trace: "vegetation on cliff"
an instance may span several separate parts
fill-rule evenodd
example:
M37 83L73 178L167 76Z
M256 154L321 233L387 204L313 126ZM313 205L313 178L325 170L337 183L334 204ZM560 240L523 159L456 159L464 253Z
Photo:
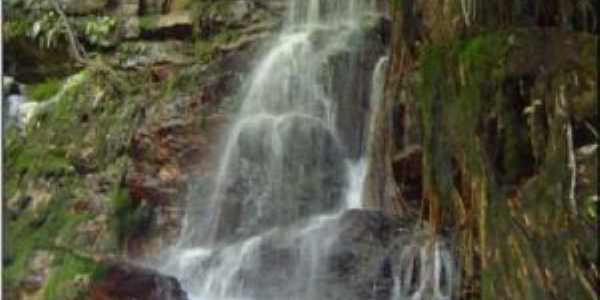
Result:
M151 255L178 232L189 177L208 182L216 166L205 159L219 150L218 135L237 105L235 92L241 85L258 46L279 24L283 13L277 1L178 0L60 1L66 19L47 1L14 0L4 1L4 71L24 86L19 93L36 108L32 118L22 124L5 129L4 196L6 239L3 254L3 282L8 299L120 299L105 290L117 288L119 281L132 275L149 285L173 282L145 270L117 268L120 257ZM598 138L598 4L592 1L534 0L507 1L461 0L381 0L389 19L369 26L391 27L388 71L385 86L385 98L374 139L373 168L367 180L367 205L393 218L429 223L435 232L448 237L463 274L458 299L598 299L600 276L597 261ZM86 54L82 61L73 61L66 22ZM172 294L181 295L180 287L175 287Z
M402 169L414 156L402 154L412 147L422 153L421 194L416 198L407 194L402 178L398 178L397 207L406 207L400 214L414 214L429 222L440 232L449 232L463 271L463 289L460 299L559 299L563 298L594 299L598 297L598 268L594 260L598 250L596 231L598 194L597 159L598 101L596 35L598 29L592 3L583 1L573 8L568 1L520 1L508 3L504 1L395 1L391 69L387 82L386 100L391 107L401 107L402 114L393 118L404 121L399 132L388 129L388 138L397 141L387 155L397 172L408 172Z

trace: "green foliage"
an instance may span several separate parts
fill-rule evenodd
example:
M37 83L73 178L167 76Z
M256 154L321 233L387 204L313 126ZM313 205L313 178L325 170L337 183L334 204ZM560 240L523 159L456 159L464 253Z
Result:
M419 105L423 120L429 125L424 128L424 136L434 136L439 134L439 130L443 130L453 137L454 142L446 147L460 147L460 152L464 151L468 157L476 157L478 147L472 137L476 135L481 121L481 116L493 108L495 99L488 96L482 98L482 90L486 83L498 82L502 76L503 65L508 48L505 34L497 33L477 36L471 39L457 42L450 45L430 46L421 49L422 72L423 80L419 89ZM476 160L470 159L466 163L470 164L469 169L474 171L482 168L481 163ZM443 128L433 128L439 125ZM438 104L436 108L436 96Z
M65 183L65 188L58 190L50 200L48 204L35 211L31 210L27 210L17 217L17 219L8 222L8 239L7 250L9 258L9 262L4 264L4 281L9 287L18 285L19 281L28 275L28 266L32 257L36 250L51 250L56 247L58 241L69 241L73 239L79 224L83 221L87 220L92 216L81 214L74 214L69 209L70 205L74 196L75 187L81 184L78 180L72 180Z
M42 101L50 99L52 96L56 95L61 88L63 81L59 79L54 78L50 78L44 82L37 84L32 85L27 87L25 92L28 99L38 101Z
M122 241L127 234L129 233L133 223L131 216L132 211L135 209L133 204L129 196L129 192L126 188L116 187L111 196L111 204L112 204L115 216L115 230L119 240Z
M16 20L11 20L3 22L3 26L2 30L5 38L8 42L9 41L22 37L26 37L33 25L31 21L27 19L14 19Z
M53 11L49 11L41 15L41 17L34 21L28 35L30 38L38 42L40 48L55 48L66 36L66 32L58 14Z
M15 176L21 176L18 174L26 174L32 177L64 175L74 171L73 167L67 157L67 149L59 145L65 141L66 132L73 131L68 124L75 119L71 112L71 108L81 91L82 87L86 81L86 73L80 73L63 84L52 80L29 89L28 94L35 99L41 100L48 95L59 96L58 101L52 105L50 111L43 112L36 116L23 135L13 132L8 137L6 147L8 156L7 171L10 181ZM37 129L42 123L46 124L42 131Z
M588 78L593 78L587 69L588 63L574 71L571 66L553 65L554 71L550 77L536 78L536 85L520 82L519 73L510 75L509 62L520 61L513 53L522 53L521 47L527 47L527 35L520 32L495 32L482 34L447 44L422 46L419 58L422 79L418 84L418 106L421 117L425 160L424 181L439 196L443 212L451 218L460 218L465 212L468 219L481 219L469 229L457 233L474 230L483 237L476 237L488 255L480 257L487 265L481 274L473 273L476 279L463 278L473 281L481 291L483 299L507 298L512 299L544 299L563 294L565 288L572 289L571 298L583 299L593 294L592 287L596 275L587 270L598 248L593 237L594 232L587 223L593 223L596 217L591 208L597 204L596 188L586 193L585 185L578 182L577 200L581 214L575 219L570 213L564 198L564 183L571 179L567 169L564 124L554 116L555 93L562 87L568 87L571 80L579 82L568 97L572 104L587 105L595 88ZM537 100L545 109L542 116L544 124L548 126L542 150L539 166L531 167L531 139L535 138L529 128L521 105L532 105ZM463 182L451 182L450 159L456 159ZM464 182L474 186L480 177L484 182L481 194L473 195L474 188L465 186ZM458 200L448 193L447 184L462 189ZM586 178L578 180L597 182L596 175L582 174L583 166L578 175ZM473 241L466 239L458 242L466 250ZM454 202L462 203L466 211L454 210ZM472 253L460 253L466 261L477 255ZM482 146L497 147L490 156ZM535 176L524 178L523 172L535 172ZM583 42L581 51L587 53L586 46ZM575 107L575 111L593 110ZM594 161L579 164L596 165ZM590 116L581 113L582 118Z
M215 35L210 37L206 39L197 39L194 43L194 55L197 61L203 64L207 64L215 59L219 53L219 48L223 46L236 40L241 37L241 33L235 30L227 30Z
M82 24L83 30L80 27L79 31L83 31L87 40L93 45L102 46L107 46L110 42L109 40L116 28L116 21L113 17L107 16L94 16L86 19Z
M88 258L78 256L71 253L60 253L58 257L53 260L53 270L47 283L44 290L44 299L62 299L69 300L82 299L87 292L87 286L92 280L100 277L106 269Z
M47 206L37 211L26 211L15 220L8 223L8 250L9 262L5 264L4 283L11 289L16 287L22 279L30 274L29 264L37 251L42 250L49 251L54 258L49 279L43 293L45 299L80 299L82 286L71 285L76 277L86 276L92 278L101 272L102 268L90 260L67 252L57 243L72 241L77 235L77 229L79 224L93 216L82 214L76 214L68 210L75 195L65 190L60 190ZM67 185L73 188L81 184L77 182L72 182ZM73 251L72 247L68 251Z
M38 250L48 250L58 257L58 263L65 266L54 266L52 274L44 293L46 299L80 299L77 288L70 285L74 278L95 273L95 267L72 253L66 255L58 248L73 247L84 247L80 238L86 238L78 231L79 225L96 217L90 213L73 210L74 203L88 197L80 168L95 169L113 182L120 177L128 162L125 149L135 120L134 114L141 98L126 98L129 93L139 92L145 83L129 84L134 81L122 72L118 72L100 61L92 61L84 71L67 79L58 92L52 93L57 100L47 109L37 115L23 132L10 129L5 137L7 158L5 167L7 199L12 199L21 192L30 193L38 182L48 183L51 198L46 202L36 204L35 208L29 207L8 221L7 240L7 255L4 261L5 273L4 282L9 289L16 290L22 279L29 275L29 262ZM115 197L117 205L123 214L130 207L125 192L119 192ZM55 84L44 83L43 88L35 87L49 95ZM123 230L130 227L127 222L134 223L137 217L133 214L132 221L124 221ZM108 234L108 243L115 243L114 235Z
M184 83L181 77L176 75L170 75L167 79L165 85L163 97L171 97L178 91L179 91Z
M195 57L199 62L204 64L210 62L214 57L216 53L215 49L215 45L212 42L204 40L197 40L194 44L194 53Z
M26 10L20 13L20 17L17 17L7 20L2 28L7 40L24 39L28 39L36 42L41 49L55 49L67 42L68 31L63 19L54 10L44 9L39 9L35 10ZM85 16L87 17L69 18L69 21L76 36L86 41L92 46L106 46L110 44L110 40L116 29L116 19L111 16Z

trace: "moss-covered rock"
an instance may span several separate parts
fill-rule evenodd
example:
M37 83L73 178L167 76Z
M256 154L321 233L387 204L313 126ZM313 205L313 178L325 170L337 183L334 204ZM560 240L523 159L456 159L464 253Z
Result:
M587 171L589 166L598 166L596 161L579 162L577 149L591 149L598 140L593 123L597 122L597 103L590 101L597 93L597 74L588 67L597 65L597 58L589 53L590 46L598 42L596 37L583 33L570 33L558 30L523 28L491 29L498 25L479 20L450 38L436 38L435 29L448 26L422 26L408 22L410 15L403 11L407 3L398 6L394 28L396 35L407 30L429 28L427 34L421 32L417 39L402 40L395 35L386 96L406 107L417 106L419 114L417 120L423 154L422 163L423 168L422 181L413 184L422 184L423 202L401 201L404 205L417 210L437 229L450 231L457 245L456 254L460 259L464 274L462 298L508 298L531 299L597 296L592 283L598 279L591 258L599 246L593 239L593 221L584 204L596 195L589 188L597 185L595 173ZM424 16L423 22L446 22ZM413 118L403 110L397 119ZM399 145L396 153L403 153L408 145ZM478 33L473 27L488 28ZM427 7L416 4L418 10Z
M9 259L4 261L5 272L4 283L18 293L31 275L27 264L40 250L49 251L58 261L65 259L61 269L50 264L45 272L49 274L40 289L44 299L80 299L77 289L64 286L81 274L93 273L93 268L70 254L63 254L63 249L92 256L103 256L117 252L117 238L110 230L113 206L108 200L107 187L118 185L126 167L120 158L125 156L131 130L130 125L143 102L130 99L125 103L119 95L130 95L135 88L119 82L125 75L114 71L100 62L96 62L80 73L72 77L47 101L48 106L43 110L39 111L23 132L11 131L7 137L6 192L4 200L9 207L17 208L7 223L7 234L11 242L6 248ZM121 164L115 174L114 164Z

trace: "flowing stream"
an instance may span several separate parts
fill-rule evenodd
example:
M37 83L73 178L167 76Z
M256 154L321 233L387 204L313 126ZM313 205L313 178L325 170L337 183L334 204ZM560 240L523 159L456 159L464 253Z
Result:
M254 300L277 299L317 300L338 298L326 295L319 281L325 276L325 267L338 233L336 223L342 214L350 209L361 208L364 181L369 162L366 156L366 144L373 127L370 116L376 112L381 101L387 60L385 56L374 59L371 66L371 80L367 84L367 101L347 103L353 97L339 97L340 94L353 96L355 67L349 67L341 74L335 71L336 61L363 39L361 22L374 12L374 1L358 0L290 0L289 13L282 31L254 69L247 85L240 110L228 134L211 195L206 199L193 199L185 219L180 239L166 254L159 270L178 278L192 299L201 300L249 299ZM343 122L347 106L362 104L359 121ZM399 277L394 280L394 297L398 299L419 299L402 292L403 283ZM335 91L340 86L346 87L350 93ZM359 141L355 150L349 141ZM328 291L328 295L335 295L337 291Z

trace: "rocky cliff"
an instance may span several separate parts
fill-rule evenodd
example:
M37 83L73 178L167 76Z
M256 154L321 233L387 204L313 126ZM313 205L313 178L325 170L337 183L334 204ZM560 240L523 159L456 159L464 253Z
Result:
M258 54L281 25L289 2L284 0L4 0L4 71L3 86L4 125L4 205L3 294L7 299L187 299L176 279L139 266L136 262L153 257L179 234L183 214L192 212L186 205L186 195L207 195L217 169L215 158L223 148L221 137L240 105L239 94ZM597 262L598 148L598 3L582 1L382 0L376 2L380 13L364 24L368 42L357 51L362 60L371 62L386 51L389 55L384 97L368 152L372 155L364 195L367 207L382 213L349 214L333 257L338 276L327 283L345 286L352 282L352 296L364 295L374 284L357 265L374 265L372 244L381 244L380 252L396 247L389 241L402 223L428 223L434 233L447 237L462 277L456 299L597 299L600 279ZM348 101L339 125L346 128L365 122L362 104ZM370 83L373 65L358 66L357 87ZM361 133L346 129L341 137L357 149ZM341 54L330 62L342 77L348 58ZM334 80L331 84L340 98L364 97L350 94ZM392 283L383 270L387 288L377 299L389 299Z
M259 46L278 26L284 7L276 2L246 1L91 1L9 1L5 2L4 45L4 78L5 136L4 226L7 239L3 250L4 292L7 299L96 299L165 299L162 284L171 285L170 279L155 280L151 271L132 266L122 267L123 262L153 255L177 235L190 179L210 180L215 165L210 158L218 151L220 134L238 103L236 95ZM132 281L140 285L121 286L124 279L140 277ZM181 300L181 294L175 286L170 297Z
M378 138L374 143L377 166L371 170L369 189L371 205L394 215L408 215L427 221L439 232L446 232L451 238L463 273L461 299L596 299L598 295L598 268L594 261L598 251L597 228L598 77L596 3L589 1L448 1L393 0L390 69L386 80L385 109L380 116Z

